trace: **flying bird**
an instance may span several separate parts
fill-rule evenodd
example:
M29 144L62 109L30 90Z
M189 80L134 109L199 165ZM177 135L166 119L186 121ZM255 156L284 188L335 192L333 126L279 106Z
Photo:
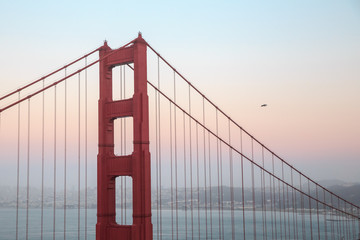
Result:
M268 105L266 104L262 104L261 107L266 107Z

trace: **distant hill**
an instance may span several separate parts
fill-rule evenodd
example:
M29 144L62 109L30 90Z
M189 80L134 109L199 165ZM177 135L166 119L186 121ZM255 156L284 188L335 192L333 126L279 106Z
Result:
M337 183L338 185L327 186L323 184L330 191L340 196L346 200L356 205L360 206L360 184L350 184L340 181L334 181L330 180L326 183ZM218 206L218 192L219 190L217 186L214 186L210 189L201 187L198 194L197 187L193 188L194 201L197 202L197 197L199 193L199 208L205 207L205 202L210 205L210 190L211 192L211 206ZM16 187L0 186L0 207L5 208L11 208L16 207ZM178 188L178 192L177 196L179 208L184 208L190 204L190 189ZM30 188L30 197L29 206L32 208L39 208L41 203L41 190L38 188ZM162 188L162 205L164 209L171 207L171 203L175 201L175 192L173 192L173 199L171 199L171 193L170 188ZM67 189L67 204L68 208L77 208L78 191L74 189ZM53 190L50 188L44 188L44 207L53 207ZM96 194L97 192L95 186L88 189L88 208L96 208ZM231 192L231 188L225 185L222 189L222 200L224 201L225 209L229 208ZM242 188L233 188L234 196L235 208L242 208ZM253 198L252 188L244 188L244 199L245 207L251 207ZM26 188L22 187L19 190L19 207L26 207ZM254 194L256 207L261 207L263 193L260 188L256 188ZM60 190L56 193L57 202L56 207L61 208L63 205L64 192ZM127 189L127 194L126 201L129 208L132 203L131 196L131 189ZM283 195L278 195L278 188L275 189L276 193L275 204L280 206L282 200L278 197ZM267 204L270 204L271 200L270 190L267 188L265 196ZM152 201L153 207L156 207L156 192L152 191ZM313 186L310 191L310 195L316 197L316 190ZM300 206L300 196L297 192L296 196L298 208ZM326 193L326 202L330 204L331 200L330 195ZM120 194L117 194L117 206L120 207ZM80 191L82 201L84 199L84 188ZM304 208L308 207L308 201L304 201ZM285 192L289 191L291 197L291 189L284 188ZM303 185L303 189L306 193L307 186ZM318 194L322 195L322 190L318 189ZM312 207L316 206L316 202L312 202ZM84 207L84 202L81 201L81 207ZM280 193L284 190L281 185ZM207 196L205 200L205 191Z
M346 186L359 185L360 183L351 183L336 179L330 179L326 180L320 180L318 183L323 186L327 188L329 187L338 186Z
M336 194L340 196L346 200L360 206L360 184L356 184L354 185L348 186L344 186L338 185L329 187L328 189Z

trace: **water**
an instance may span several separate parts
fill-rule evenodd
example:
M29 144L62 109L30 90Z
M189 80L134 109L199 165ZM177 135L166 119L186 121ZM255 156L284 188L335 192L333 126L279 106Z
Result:
M161 210L162 220L162 240L172 239L172 233L175 239L195 239L221 239L219 232L224 231L224 239L231 239L232 235L231 215L231 211L225 210L220 215L220 223L224 222L223 227L219 228L219 213L217 210L207 211L207 230L206 227L206 214L205 210L198 211L194 208L193 215L193 224L191 221L191 211L178 210L176 217L176 211L166 210ZM256 211L255 216L256 220L254 225L252 211L245 211L245 237L250 240L255 238L254 227L256 230L256 239L311 239L310 214L306 213L303 215L298 214L293 221L293 212L276 212L276 227L275 224L275 212L266 211L266 219L264 212ZM320 239L325 239L325 235L328 239L341 239L341 235L348 239L356 239L356 234L358 231L358 222L336 216L326 215L326 222L323 215L319 213L319 221L316 213L311 215L313 239L317 239L320 232ZM80 208L80 231L78 232L78 209L67 209L66 214L66 239L85 239L85 210ZM16 209L0 209L0 239L15 239L16 235ZM41 209L29 209L29 215L28 239L33 240L41 238ZM53 239L53 209L44 209L43 239ZM64 239L64 213L63 209L56 209L55 230L55 239ZM95 239L96 209L87 209L87 239ZM243 239L243 232L242 211L234 211L235 229L234 235L236 239ZM26 235L26 209L19 209L19 216L18 235L19 239L25 239ZM152 221L153 225L154 239L158 239L158 234L157 215L161 213L153 209L153 217ZM117 221L121 224L121 210L117 209ZM131 224L131 212L127 211L126 215L128 224ZM284 213L287 220L290 219L290 224L284 222ZM200 216L200 238L199 235L199 230L198 213ZM125 221L125 212L123 212L123 224ZM263 233L266 228L267 236ZM187 223L185 226L185 219L187 219ZM282 220L280 225L280 215ZM286 228L286 238L285 235L285 226ZM176 226L176 218L178 221Z

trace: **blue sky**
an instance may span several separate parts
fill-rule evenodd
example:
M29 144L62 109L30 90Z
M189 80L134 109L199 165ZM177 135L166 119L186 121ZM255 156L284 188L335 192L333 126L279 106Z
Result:
M245 128L286 159L310 175L322 179L336 178L348 181L360 181L358 170L360 166L360 74L360 1L74 1L0 1L0 70L1 94L33 80L101 45L106 38L112 48L118 47L136 37L139 30L145 39L198 87ZM258 105L268 103L269 107L260 111ZM329 168L323 172L324 164Z

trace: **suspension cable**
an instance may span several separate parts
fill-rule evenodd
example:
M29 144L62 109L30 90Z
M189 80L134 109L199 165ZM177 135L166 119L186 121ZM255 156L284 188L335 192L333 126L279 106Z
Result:
M53 240L55 240L55 236L56 230L55 232L56 222L56 159L57 161L56 154L57 147L56 144L56 138L57 140L56 134L57 120L56 122L57 104L57 88L55 85L54 90L54 142L53 157L54 161L53 172L53 183L54 187L53 196L54 197L53 202Z
M320 227L319 212L319 206L318 202L316 202L317 212L317 225L318 235L318 239L320 240ZM319 187L315 186L316 190L316 197L318 200L318 188Z
M146 42L147 46L167 65L178 75L201 96L205 98L206 101L226 117L229 118L234 125L241 129L251 138L261 146L265 148L270 153L275 155L279 160L283 162L295 171L302 175L316 185L334 195L338 197L342 200L355 207L359 208L360 207L352 203L347 201L319 184L302 173L297 169L295 168L282 158L272 151L266 146L262 143L256 138L244 129L232 119L216 105L209 99L200 91L188 80L180 73L165 59L148 43Z
M233 174L233 161L232 150L233 149L229 148L229 152L230 170L230 193L231 211L231 221L232 235L232 239L234 240L235 238L235 225L234 206L234 193ZM230 119L228 119L228 129L229 145L231 145L231 134Z
M171 233L172 231L171 238L173 240L174 238L174 230L173 205L173 145L172 123L172 102L168 102L170 103L170 156L171 174Z
M16 93L18 93L23 90L41 81L42 81L58 72L62 71L63 70L81 60L89 56L98 51L101 47L98 48L81 57L66 65L44 76L22 87L9 93L4 96L0 97L0 101L7 98L12 95Z
M264 238L267 240L267 226L266 205L266 199L265 182L265 172L261 170L261 176L262 200L262 208L263 226L263 240ZM264 161L264 149L265 148L261 147L262 151L262 167L265 168Z
M176 239L178 239L178 173L177 154L177 121L176 110L177 110L174 106L174 151L175 169L175 194L176 216ZM174 73L174 101L176 104L176 88L175 75L175 71Z
M218 218L219 234L219 238L220 240L222 235L221 232L222 228L221 227L221 204L220 186L220 167L219 144L219 140L218 138L216 139L217 143L217 171L218 189ZM218 135L218 112L216 109L216 135Z
M245 204L244 187L244 178L243 161L243 157L241 154L241 176L242 200L242 210L243 230L243 234L244 240L246 239L246 232L245 213ZM242 154L243 152L243 139L242 132L243 132L240 128L240 150Z
M222 223L221 224L222 228L221 233L222 231L222 239L226 238L225 237L224 230L224 201L223 196L224 198L223 185L223 170L222 147L222 142L220 142L219 150L220 152L220 174L221 192L221 219Z
M189 116L189 147L190 165L190 192L191 198L190 202L191 216L191 232L192 240L194 239L194 228L193 205L193 171L192 152L192 142L191 119ZM188 85L189 105L189 113L191 116L191 89L190 85Z
M17 101L10 104L0 109L0 112L2 112L26 100L33 97L33 96L37 95L42 92L57 85L67 79L77 74L90 67L107 58L117 52L125 48L129 45L133 43L136 40L133 40L121 47L107 54L101 58L98 58L100 59L94 61L85 67L81 68L65 77L58 80L49 85L22 98ZM20 90L15 90L19 93L20 93ZM45 79L45 77L44 77L39 80L41 80ZM5 98L6 96L2 97ZM62 69L65 67L61 68Z
M158 132L158 105L157 103L158 99L157 95L158 93L156 90L154 95L155 97L155 133L156 137L155 146L155 150L156 168L156 219L157 239L159 240L159 185L158 181L159 177L158 176L159 163L158 144L159 139Z
M184 138L183 139L184 153L183 151L184 157L183 155L184 163L184 172L183 170L184 176L184 193L185 191L184 197L185 219L185 239L187 239L188 232L187 229L188 228L187 225L187 192L186 187L187 189L187 185L186 176L187 178L186 171L186 142L185 137L186 139L185 128L185 114L183 111L183 134Z
M66 240L66 206L67 200L66 196L67 190L67 82L65 79L64 84L64 89L65 87L64 94L64 240ZM65 73L65 78L67 74L67 68L64 69Z
M196 152L197 170L197 203L198 221L198 232L199 238L197 238L200 239L201 231L200 225L201 227L200 220L200 192L199 175L199 153L198 148L199 150L198 143L198 125L196 122Z
M159 186L160 210L160 228L159 226L160 234L160 240L162 240L162 192L161 185L162 187L161 175L162 177L161 171L162 167L161 169L161 120L160 116L161 116L160 112L161 112L160 98L160 94L158 92L158 131L159 137L158 141L159 153ZM159 57L158 60L158 89L160 89L160 68Z
M226 145L231 147L233 151L237 153L242 156L250 162L252 163L258 168L264 171L268 174L272 175L272 177L273 177L279 181L279 183L283 183L291 188L293 188L304 196L308 197L323 204L324 204L321 200L317 199L316 199L312 196L299 189L294 186L292 186L288 183L284 181L279 177L274 174L272 174L269 170L262 168L262 166L257 163L253 161L248 157L243 154L237 149L231 146L224 140L218 136L212 131L208 128L204 126L197 120L177 104L175 103L161 91L155 87L152 83L148 81L148 84L152 87L156 89L162 96L168 100L170 104L174 105L174 107L179 109L181 111L185 112L185 114L193 120L198 125L199 125L207 130L214 136L222 143ZM335 207L331 207L334 209L338 210L338 211L353 217L360 220L359 216L354 215L350 213L348 213L342 210ZM308 178L307 178L310 182L312 180ZM304 175L300 174L298 175L302 176ZM330 207L332 206L328 205L326 205Z
M206 239L208 239L208 227L207 210L207 186L206 169L206 150L205 133L205 129L203 129L203 150L204 157L203 155L204 171L204 184L205 208L205 225ZM205 127L205 108L204 97L203 100L203 124Z
M282 178L283 182L282 180L282 200L283 208L282 206L283 212L283 216L284 230L285 240L287 237L287 224L286 217L285 196L285 189L284 180L285 182L284 175L284 166L283 162L281 162L281 166Z
M88 143L87 134L88 125L87 118L88 118L87 114L88 109L87 108L87 99L88 101L87 92L88 88L87 84L87 67L85 70L85 117L84 115L85 121L85 147L84 145L85 151L85 175L85 240L87 240L87 219L88 203L87 194L88 196L87 187L87 179L88 161L87 148ZM87 66L87 57L85 57L85 66Z
M44 157L44 152L45 146L44 148L45 138L45 127L44 129L45 121L45 92L42 92L42 137L41 156L41 225L41 240L43 240L43 222L44 218L43 217L44 213L43 209L44 205ZM45 80L43 80L43 87L44 89Z
M258 239L257 238L256 231L256 224L255 203L255 186L254 169L254 148L253 144L254 142L252 138L251 143L251 170L252 188L252 203L253 221L253 226L254 240Z
M27 187L26 210L26 240L28 239L29 218L29 178L30 170L29 172L30 166L30 98L28 101L28 120L27 144Z
M209 176L209 193L210 197L209 202L210 200L210 234L212 240L213 238L213 231L212 214L213 216L212 207L212 191L211 174L211 153L210 138L210 134L207 130L208 136L208 152Z
M18 240L18 234L19 210L19 177L20 159L20 125L21 127L20 120L21 119L20 117L21 113L20 108L20 103L18 106L18 120L17 145L17 183L16 206L16 240ZM18 95L19 100L21 92L19 90Z
M312 217L311 204L311 199L309 196L308 200L309 198L309 211L310 221L310 225L311 239L313 239L313 231L312 227L313 227L312 221ZM308 179L308 194L310 197L310 182Z
M80 240L80 165L81 151L80 153L81 148L80 144L81 138L81 131L80 127L81 115L81 92L80 73L78 75L78 220L78 240Z

